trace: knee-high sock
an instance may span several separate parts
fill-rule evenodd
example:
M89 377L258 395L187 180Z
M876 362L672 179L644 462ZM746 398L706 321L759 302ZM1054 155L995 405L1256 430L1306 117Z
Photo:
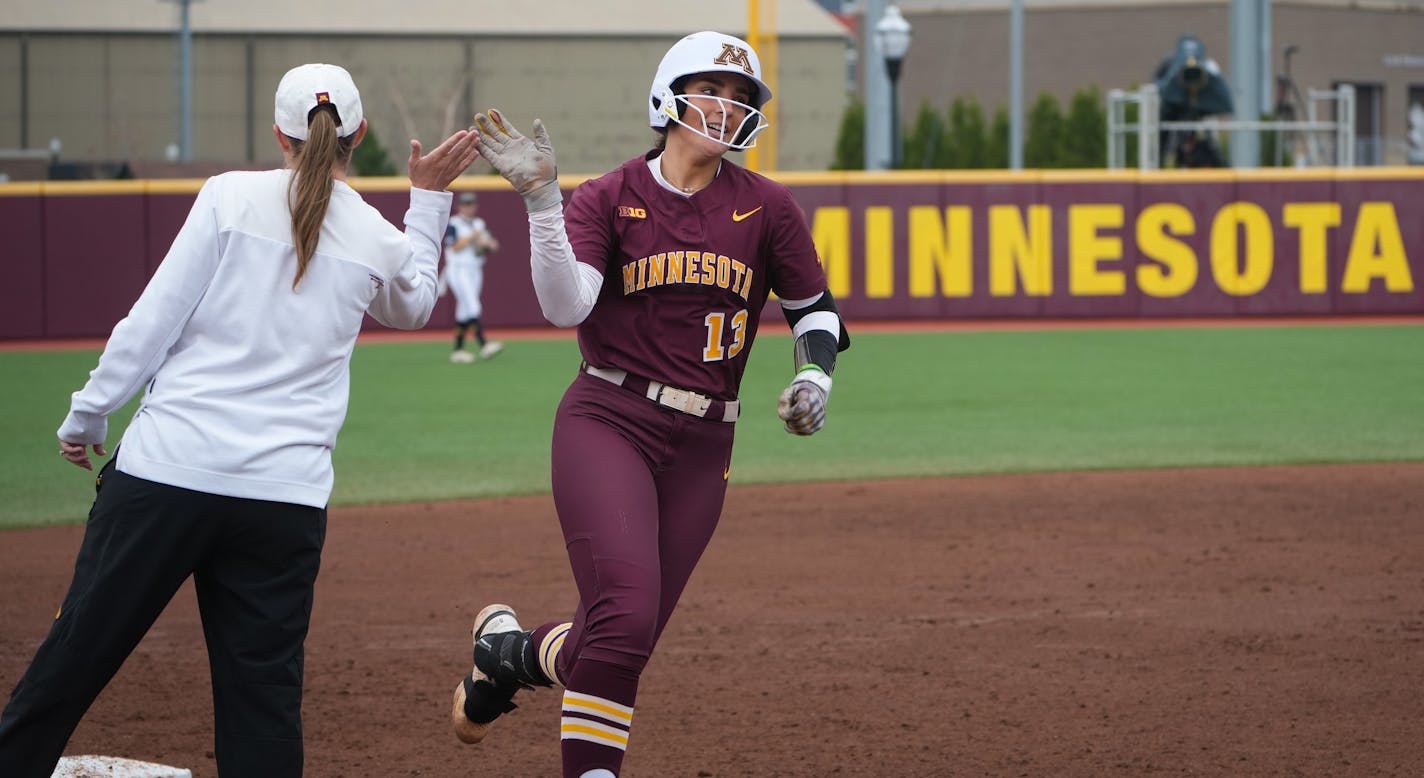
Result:
M535 647L539 666L546 678L556 685L565 686L565 681L558 675L559 658L567 636L572 626L572 622L555 622L542 625L531 633L531 641Z
M578 778L589 771L605 769L617 776L627 747L638 683L638 671L630 667L584 658L575 663L563 696L560 732L563 775L567 778Z

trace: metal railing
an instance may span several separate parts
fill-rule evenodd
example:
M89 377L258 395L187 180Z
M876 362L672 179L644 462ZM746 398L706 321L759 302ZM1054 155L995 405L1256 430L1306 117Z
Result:
M1126 168L1127 138L1133 135L1137 138L1137 167L1143 170L1161 169L1160 131L1208 132L1214 135L1234 131L1276 132L1280 134L1280 144L1289 146L1295 165L1304 167L1327 166L1354 167L1356 158L1356 143L1354 126L1355 98L1353 85L1342 85L1336 90L1309 89L1305 120L1266 120L1260 121L1210 118L1196 121L1160 121L1160 97L1155 84L1145 84L1136 93L1114 88L1108 94L1107 119L1107 164L1110 169ZM1138 106L1138 122L1127 121L1127 107L1130 103ZM1320 108L1332 102L1331 120L1319 118Z

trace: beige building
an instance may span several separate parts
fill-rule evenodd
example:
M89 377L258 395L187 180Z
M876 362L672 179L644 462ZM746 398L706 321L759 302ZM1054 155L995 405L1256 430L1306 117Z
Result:
M271 135L271 92L287 67L312 60L346 64L362 87L370 122L397 168L403 169L409 136L435 141L482 107L501 106L520 125L539 115L551 127L562 171L600 173L647 147L646 94L658 58L681 34L705 28L747 36L749 4L762 10L762 32L777 31L779 44L763 58L776 63L775 135L766 135L761 169L826 170L847 98L847 58L854 62L858 40L814 0L718 2L683 0L552 0L519 5L491 0L431 0L411 5L375 3L362 7L332 0L192 0L192 10L191 166L162 164L181 134L177 0L6 0L0 18L0 175L42 177L54 139L63 161L124 161L139 177L204 173L236 165L269 166L279 160ZM1287 45L1297 47L1290 71L1301 90L1356 87L1357 162L1402 164L1408 159L1411 104L1424 123L1424 0L1273 0L1269 48L1278 71ZM1048 91L1065 102L1080 88L1126 89L1146 81L1183 33L1196 34L1229 77L1231 69L1230 0L1025 0L1025 103ZM1010 0L900 0L915 33L901 76L901 106L907 128L925 99L942 112L957 95L974 95L989 113L1008 104ZM853 23L861 3L842 3Z
M1286 46L1296 46L1290 72L1303 94L1309 87L1327 91L1345 83L1355 86L1357 164L1404 164L1407 158L1410 105L1418 105L1415 128L1424 143L1424 0L1273 0L1268 44L1273 72L1282 71ZM1229 79L1232 67L1230 0L1024 0L1024 112L1040 93L1052 93L1064 104L1079 89L1095 86L1104 94L1112 88L1129 89L1148 81L1159 62L1172 53L1183 33L1195 34ZM901 76L903 114L911 121L923 99L944 111L956 95L974 94L989 114L1008 103L1010 71L1009 52L1009 0L900 0L899 5L913 28L913 39Z
M748 36L748 11L745 3L674 0L548 0L524 4L483 0L427 0L417 3L353 3L330 0L192 0L189 13L191 36L191 166L173 169L162 164L181 142L179 6L174 0L6 0L0 18L0 150L15 168L27 158L45 158L54 140L62 161L126 161L138 177L205 172L202 167L269 166L281 160L272 135L272 94L281 75L295 64L318 61L346 65L361 89L368 120L397 168L404 171L411 136L430 144L469 121L474 111L495 105L524 128L536 116L544 119L556 144L561 170L572 173L601 173L647 148L653 136L647 125L648 89L661 54L684 34L708 28ZM767 2L758 26L780 33L776 50L762 53L779 61L774 87L775 163L785 169L825 169L844 104L846 30L812 0Z

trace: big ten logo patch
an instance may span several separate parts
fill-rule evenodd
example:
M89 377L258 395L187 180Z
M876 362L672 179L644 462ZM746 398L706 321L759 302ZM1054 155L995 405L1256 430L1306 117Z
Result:
M617 214L619 218L624 218L647 219L647 213L645 209L637 207L619 205Z

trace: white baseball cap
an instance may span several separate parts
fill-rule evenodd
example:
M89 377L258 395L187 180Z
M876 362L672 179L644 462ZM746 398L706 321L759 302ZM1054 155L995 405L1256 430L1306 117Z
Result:
M288 71L279 82L275 97L275 121L282 134L305 142L308 136L308 125L311 111L321 105L330 104L335 108L338 122L338 135L343 138L355 134L364 119L360 95L350 75L344 68L329 64L314 63L299 66Z

